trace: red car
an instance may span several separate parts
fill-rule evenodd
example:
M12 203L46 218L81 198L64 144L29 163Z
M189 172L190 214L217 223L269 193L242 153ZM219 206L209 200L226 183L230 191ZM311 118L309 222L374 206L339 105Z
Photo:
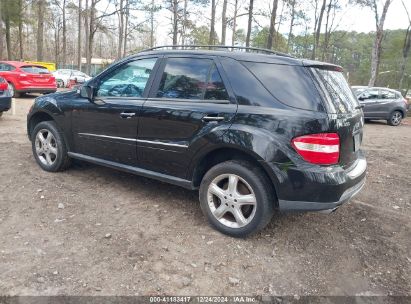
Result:
M56 81L54 77L45 67L16 61L0 61L0 76L4 78L9 84L9 91L13 97L17 97L25 93L51 93L56 92L57 88Z

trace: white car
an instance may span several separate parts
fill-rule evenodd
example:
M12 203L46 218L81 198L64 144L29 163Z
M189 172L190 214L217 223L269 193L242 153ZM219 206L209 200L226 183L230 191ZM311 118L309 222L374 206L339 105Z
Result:
M77 70L65 69L60 69L55 71L54 70L53 74L56 80L58 87L67 87L71 79L72 80L76 80L76 82L81 83L93 78L82 72Z

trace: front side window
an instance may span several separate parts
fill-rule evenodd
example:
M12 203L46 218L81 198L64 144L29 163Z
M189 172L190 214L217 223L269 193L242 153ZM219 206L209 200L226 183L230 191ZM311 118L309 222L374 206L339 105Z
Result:
M97 92L97 97L142 97L149 78L156 62L157 58L150 58L146 59L141 59L127 63L118 68L112 73L102 79Z
M200 100L225 100L229 98L220 75L214 63L211 59L188 58L170 58L167 61L160 83L156 97L161 98Z

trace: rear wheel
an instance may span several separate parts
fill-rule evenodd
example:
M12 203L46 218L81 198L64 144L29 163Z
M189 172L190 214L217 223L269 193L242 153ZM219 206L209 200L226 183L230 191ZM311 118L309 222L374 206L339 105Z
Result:
M15 97L16 98L20 97L20 93L18 92L16 92L14 85L11 83L8 84L8 89L10 93L11 97Z
M401 123L402 119L402 113L399 111L394 111L391 115L388 121L388 124L392 126L397 126Z
M245 161L226 161L211 168L206 174L201 182L199 194L200 198L200 204L203 212L207 217L210 224L222 233L235 237L245 237L260 230L266 226L271 219L274 212L274 203L275 197L272 190L272 186L262 170Z
M70 159L67 154L67 147L61 134L58 130L54 121L43 121L36 125L32 133L32 151L37 163L43 170L51 172L64 171L70 164Z

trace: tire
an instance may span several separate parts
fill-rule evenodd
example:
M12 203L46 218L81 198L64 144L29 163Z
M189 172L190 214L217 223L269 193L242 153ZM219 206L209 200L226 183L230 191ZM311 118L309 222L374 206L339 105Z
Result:
M50 172L56 172L64 170L70 166L71 161L67 154L67 147L62 134L58 130L57 126L54 121L43 121L36 125L33 130L31 138L32 146L32 151L38 165L44 170Z
M393 112L392 112L388 121L387 122L388 124L392 126L396 126L400 125L403 117L402 113L399 111L395 111Z
M11 97L16 98L20 97L21 94L18 92L16 92L15 87L12 83L9 82L9 90L10 90L12 94L11 93Z
M0 118L3 114L3 111L0 111Z
M276 199L272 185L262 170L246 161L227 161L216 165L209 170L204 176L200 186L199 195L201 209L213 227L224 234L234 237L245 237L262 229L269 223L274 213L274 204ZM228 185L231 180L234 186L235 191L231 191ZM238 206L241 199L245 204L240 207ZM239 210L243 217L238 214ZM254 204L250 203L254 200ZM233 216L236 212L237 216Z
M372 120L368 119L364 119L365 124L366 123L368 123Z

